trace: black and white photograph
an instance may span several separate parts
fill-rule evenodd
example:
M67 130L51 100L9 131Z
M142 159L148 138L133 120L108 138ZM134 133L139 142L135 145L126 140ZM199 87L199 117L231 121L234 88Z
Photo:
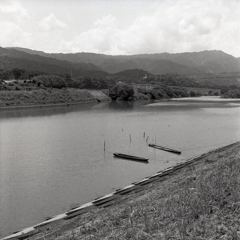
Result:
M240 0L0 0L0 240L154 240L240 240Z

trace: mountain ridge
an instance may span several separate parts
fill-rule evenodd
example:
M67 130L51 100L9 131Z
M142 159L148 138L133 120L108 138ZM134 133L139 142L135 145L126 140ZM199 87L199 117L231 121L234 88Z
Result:
M140 54L132 55L107 55L103 54L80 52L82 53L46 53L39 51L23 48L4 48L10 51L14 49L14 50L28 54L27 59L32 59L29 55L36 56L33 58L37 60L37 56L45 57L51 63L50 59L54 59L60 61L64 61L65 64L74 68L81 67L88 71L99 71L105 74L114 74L125 70L134 69L142 69L156 75L171 73L184 74L201 74L210 73L217 74L223 72L240 72L240 58L236 58L219 50L207 50L199 52L171 53ZM1 55L1 48L0 50L0 57Z
M92 76L95 72L97 76L98 75L106 76L109 74L105 72L100 68L91 63L77 63L71 62L64 60L59 60L54 58L48 57L43 53L42 55L36 54L30 54L24 51L21 51L14 48L0 48L0 65L1 69L9 70L16 67L19 68L26 68L24 69L39 71L49 73L59 73L61 74L66 73L71 74L75 77L82 75L88 75Z

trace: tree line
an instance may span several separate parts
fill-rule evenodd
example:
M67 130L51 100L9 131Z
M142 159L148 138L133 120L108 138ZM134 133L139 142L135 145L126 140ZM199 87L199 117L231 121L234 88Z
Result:
M56 88L60 89L65 88L96 89L108 89L110 96L114 99L130 100L137 99L141 96L144 98L148 97L154 99L165 98L197 96L202 95L198 92L192 91L187 91L184 87L190 87L201 88L206 87L195 80L186 76L175 74L152 75L145 77L137 77L132 74L133 72L128 73L128 76L119 76L97 77L93 77L85 76L76 78L72 78L69 74L48 74L40 72L18 68L14 68L11 70L0 70L0 80L16 80L6 84L0 84L0 90L35 90L39 88ZM220 95L227 98L240 98L240 88L234 85L227 86L223 86L217 86L221 88ZM154 86L151 90L145 91L147 90L139 89L136 94L136 90L133 86L133 83L145 83ZM208 95L219 95L218 91L209 90ZM218 88L214 84L213 88L217 89ZM211 87L208 84L207 87Z

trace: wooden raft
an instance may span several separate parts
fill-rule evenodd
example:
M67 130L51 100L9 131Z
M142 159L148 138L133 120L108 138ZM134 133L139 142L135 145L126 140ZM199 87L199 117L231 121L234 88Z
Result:
M157 149L169 152L176 154L181 154L181 151L176 150L164 147L154 144L149 144L149 146Z

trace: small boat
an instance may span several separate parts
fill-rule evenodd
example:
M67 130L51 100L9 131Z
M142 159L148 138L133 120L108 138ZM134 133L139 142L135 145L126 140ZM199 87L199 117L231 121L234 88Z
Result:
M166 151L177 154L181 154L181 151L176 150L164 147L156 145L157 144L149 144L149 146L160 150Z
M130 155L119 153L113 153L113 154L115 157L127 159L137 161L148 162L149 159L148 158L144 158Z

